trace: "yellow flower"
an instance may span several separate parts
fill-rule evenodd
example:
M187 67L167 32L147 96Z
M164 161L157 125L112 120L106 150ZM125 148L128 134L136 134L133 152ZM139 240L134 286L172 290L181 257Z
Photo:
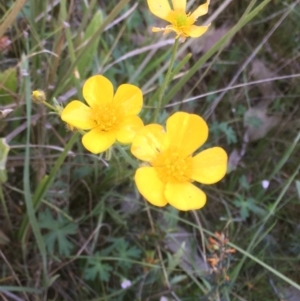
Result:
M186 13L186 0L172 0L173 8L172 10L168 0L147 0L149 8L152 14L158 17L171 23L171 25L167 25L165 28L158 28L156 27L152 28L152 32L164 31L165 34L173 31L177 34L176 38L180 37L184 41L186 37L192 37L194 38L199 37L204 34L207 30L209 26L198 26L194 25L198 17L205 15L208 11L208 7L210 0L207 0L205 4L200 5L193 13Z
M177 112L167 119L166 126L166 131L159 124L151 124L144 127L134 138L131 149L132 154L139 159L148 162L147 166L142 166L138 168L135 174L135 182L140 193L152 204L160 207L164 206L168 203L178 209L183 211L199 209L205 205L206 201L206 194L192 183L194 181L204 184L212 184L218 182L225 176L227 168L227 154L222 148L218 147L209 148L197 154L193 157L192 155L206 140L208 136L208 127L205 121L198 115L181 112Z
M61 119L70 125L82 130L90 130L82 137L82 143L86 149L95 154L105 151L117 141L126 144L131 143L135 135L143 126L143 122L137 115L141 110L143 102L143 98L142 91L137 87L130 84L124 84L119 86L115 94L112 83L106 78L100 75L95 75L88 79L83 86L83 96L89 106L86 105L79 100L75 100L69 103L63 110L61 114Z

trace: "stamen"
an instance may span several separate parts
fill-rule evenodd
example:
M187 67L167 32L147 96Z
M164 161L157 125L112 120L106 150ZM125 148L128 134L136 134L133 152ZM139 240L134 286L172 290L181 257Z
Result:
M121 118L120 113L115 107L110 104L102 106L98 106L97 108L94 108L93 115L93 119L97 124L100 130L105 132L109 132L110 131L115 130L119 127Z
M160 154L159 154L152 164L155 168L160 179L164 182L183 182L190 181L191 157L184 158L180 157L180 154L175 150L168 150Z

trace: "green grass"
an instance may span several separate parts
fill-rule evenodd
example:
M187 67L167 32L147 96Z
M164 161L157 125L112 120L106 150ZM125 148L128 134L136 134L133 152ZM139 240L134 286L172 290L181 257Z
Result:
M116 87L124 83L133 83L144 91L144 107L141 115L146 124L152 122L158 94L170 62L173 34L151 33L151 26L160 26L157 18L150 14L146 1L44 1L0 1L0 46L3 33L12 43L5 49L0 48L0 114L14 110L0 120L0 137L6 139L10 149L5 165L5 145L0 144L0 300L106 301L111 300L160 300L162 296L175 301L212 300L286 300L293 288L300 290L299 266L300 158L299 49L299 1L232 1L212 20L211 31L199 39L190 39L180 44L172 80L163 98L164 109L159 112L158 121L163 124L168 116L179 110L196 113L204 117L211 129L206 147L220 145L232 158L230 171L220 183L204 187L208 200L204 208L194 212L180 212L168 206L163 208L153 207L139 195L133 180L135 161L128 148L114 147L109 155L94 155L85 150L78 135L68 131L60 118L47 107L31 102L31 90L43 89L51 105L54 99L64 106L73 99L83 100L81 88L87 77L99 73L108 77ZM227 245L213 251L209 245L216 232L224 234L228 240ZM212 1L207 17L212 16L225 1ZM205 53L196 51L211 40L215 41ZM125 279L131 280L131 286L125 289L120 286ZM277 117L269 132L264 131L270 124L270 117ZM221 27L226 29L222 35L214 39ZM262 188L262 181L269 181L268 189ZM261 66L258 72L253 69L256 61ZM211 268L211 259L217 259L217 265ZM194 8L199 1L190 1ZM233 247L236 253L226 252Z

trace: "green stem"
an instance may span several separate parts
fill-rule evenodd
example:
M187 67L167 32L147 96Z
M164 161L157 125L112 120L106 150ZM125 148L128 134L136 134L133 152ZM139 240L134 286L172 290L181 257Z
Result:
M159 90L158 97L158 101L157 106L155 110L154 117L154 122L157 122L158 116L162 106L162 101L164 94L165 91L170 81L175 60L178 47L179 43L179 39L177 37L173 46L172 51L170 63L168 68L166 76L160 89Z
M52 105L48 103L45 101L41 103L43 103L43 104L56 113L60 114L59 113L58 110L56 109L58 108L56 108Z
M26 144L24 158L23 180L24 194L24 198L25 202L28 221L31 226L38 248L42 258L42 267L43 273L44 285L48 282L47 267L47 255L45 243L43 239L35 213L34 208L32 201L30 169L31 164L30 155L30 145L31 123L31 84L30 75L24 77L23 86L25 96L26 106L26 117L27 121L26 138ZM29 74L29 63L26 55L23 54L21 60L21 66L22 70L26 70ZM29 52L28 40L26 44L27 52Z

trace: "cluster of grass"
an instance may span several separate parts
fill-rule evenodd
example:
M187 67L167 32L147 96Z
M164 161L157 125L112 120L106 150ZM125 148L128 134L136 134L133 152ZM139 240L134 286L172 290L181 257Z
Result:
M208 197L207 205L199 211L182 213L170 207L160 208L152 207L144 201L135 188L128 149L112 149L110 159L90 154L83 148L78 135L67 130L61 119L44 106L31 103L31 90L43 89L50 104L55 98L63 107L69 100L82 99L82 84L92 74L104 74L116 87L123 83L133 83L144 91L143 118L146 124L152 120L158 88L163 81L169 62L174 35L151 34L151 26L158 21L149 12L146 1L58 0L0 1L0 134L1 140L0 157L0 300L63 300L67 301L134 300L287 300L300 289L299 266L300 137L299 64L300 38L299 24L300 8L299 1L255 1L211 1L208 17L212 23L210 32L198 39L190 39L180 45L172 81L163 99L164 108L158 119L163 123L169 115L178 110L188 111L204 116L210 128L209 145L221 145L230 155L228 174L219 184L204 187ZM191 8L200 3L190 0Z

